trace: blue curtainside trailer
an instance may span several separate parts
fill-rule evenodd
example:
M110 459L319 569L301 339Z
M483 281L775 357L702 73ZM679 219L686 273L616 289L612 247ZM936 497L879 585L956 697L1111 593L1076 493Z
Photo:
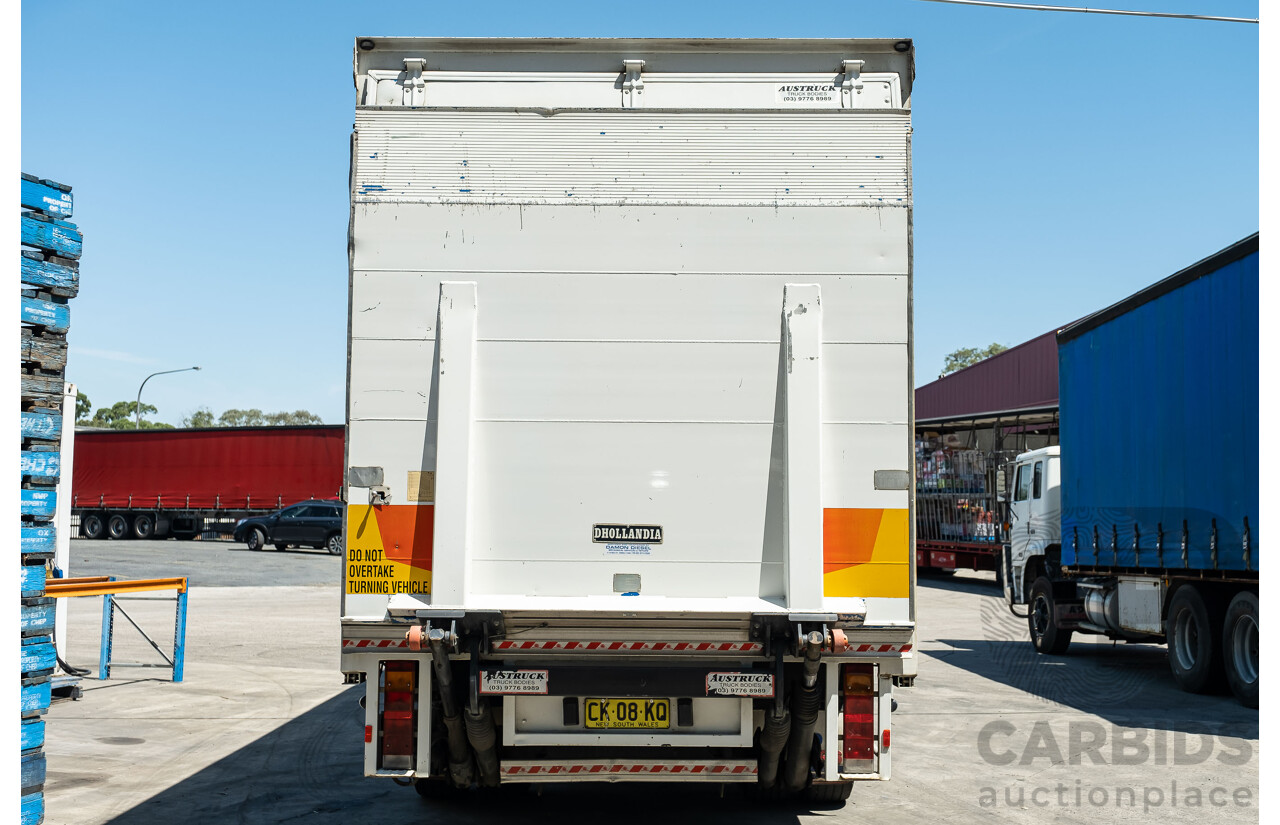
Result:
M1196 571L1210 578L1258 571L1259 453L1259 240L1255 235L1058 333L1062 462L1063 564L1083 570L1103 569Z
M1225 683L1244 705L1258 706L1259 438L1259 236L1255 234L1057 333L1061 445L1024 453L1015 461L1008 498L1010 523L1002 560L1008 604L1026 606L1031 641L1040 653L1062 655L1075 633L1168 644L1170 669L1182 688L1203 693Z

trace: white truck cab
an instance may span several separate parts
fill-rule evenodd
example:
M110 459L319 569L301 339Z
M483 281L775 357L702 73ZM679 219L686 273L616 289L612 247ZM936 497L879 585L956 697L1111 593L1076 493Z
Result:
M1012 484L1007 493L1009 519L1007 551L1003 560L1005 567L1004 581L1007 596L1011 604L1027 604L1032 583L1045 571L1046 558L1052 550L1061 546L1060 446L1052 446L1020 454L1012 466Z

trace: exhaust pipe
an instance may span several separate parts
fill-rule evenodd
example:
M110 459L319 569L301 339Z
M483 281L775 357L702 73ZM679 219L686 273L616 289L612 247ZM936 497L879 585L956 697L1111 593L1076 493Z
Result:
M483 701L479 706L478 712L467 711L465 715L465 724L467 737L474 751L479 774L480 784L485 787L493 787L499 785L499 768L496 753L496 734L488 703Z

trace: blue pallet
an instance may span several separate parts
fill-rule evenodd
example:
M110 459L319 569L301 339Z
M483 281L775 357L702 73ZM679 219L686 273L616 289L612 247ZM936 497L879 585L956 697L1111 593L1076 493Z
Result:
M23 634L40 633L52 633L54 629L56 614L53 598L37 598L27 600L21 605L20 618L20 630Z
M56 303L32 297L23 296L21 300L21 323L44 327L51 332L65 332L69 329L70 321L70 310L68 305Z
M56 513L56 491L49 489L22 489L21 494L20 515L31 516L39 520L48 520L53 518Z
M21 182L21 205L26 208L35 209L58 218L70 218L73 213L73 197L69 186L45 179L38 179L24 175Z
M62 415L32 412L22 412L21 417L21 438L35 438L49 440L54 440L60 437L62 429Z
M1063 564L1091 567L1250 571L1259 570L1259 247L1256 235L1058 333L1062 456ZM1186 526L1187 558L1182 553L1184 522ZM1217 553L1211 548L1216 524Z
M44 720L37 718L23 720L21 728L20 750L25 751L43 747L45 730Z
M21 797L21 825L40 825L44 820L44 801L42 791L30 794L26 794Z
M20 588L23 596L41 595L44 591L47 577L46 568L44 564L20 565Z
M25 794L30 789L43 787L46 777L46 761L43 751L30 754L24 754L21 758L21 786Z
M22 639L20 659L22 673L33 673L51 669L55 666L56 658L56 652L51 636L35 636Z
M59 476L60 470L60 453L56 452L30 451L22 451L20 461L21 476L27 477L56 480Z
M50 682L47 678L37 684L23 685L21 689L21 713L26 714L42 713L47 710L51 703L51 691L52 687Z
M24 249L21 260L21 282L31 286L57 289L74 294L78 291L78 269L74 266L68 266L45 259L42 253Z
M33 213L23 213L21 217L21 244L32 246L65 258L78 259L82 252L82 235L74 224Z
M51 526L25 526L21 528L20 549L22 553L54 553L56 548L56 538L55 529Z

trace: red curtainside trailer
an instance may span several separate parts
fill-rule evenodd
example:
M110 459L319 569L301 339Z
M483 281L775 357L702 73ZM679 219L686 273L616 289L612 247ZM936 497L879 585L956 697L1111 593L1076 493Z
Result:
M77 430L72 492L74 517L79 517L79 535L88 538L193 538L198 535L229 534L238 519L261 512L275 510L300 500L335 498L343 481L344 427L323 425L319 426L119 431Z

